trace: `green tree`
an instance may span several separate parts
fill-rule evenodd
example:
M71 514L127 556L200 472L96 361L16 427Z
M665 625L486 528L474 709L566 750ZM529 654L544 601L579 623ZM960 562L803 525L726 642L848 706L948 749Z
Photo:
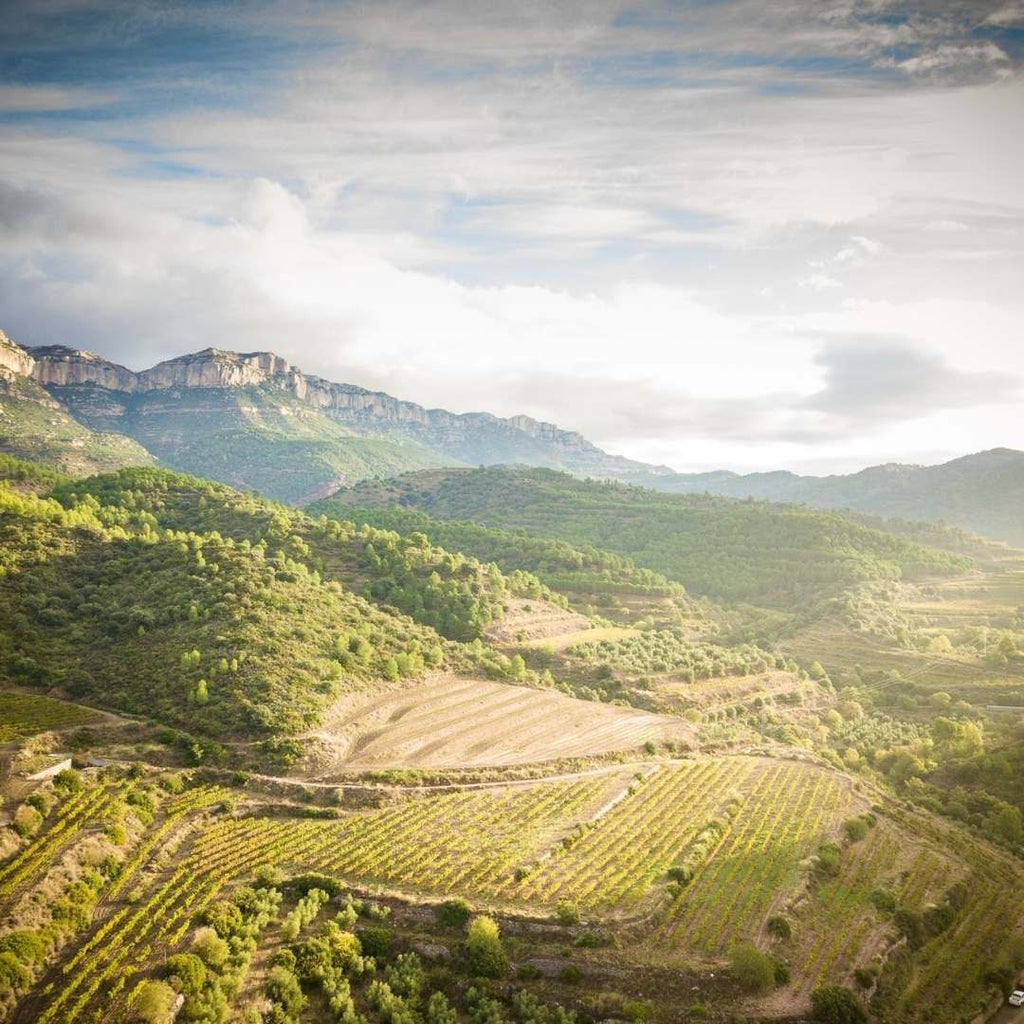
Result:
M133 1006L136 1015L146 1024L166 1024L170 1021L176 997L174 990L167 984L160 981L148 980L140 984L134 995Z
M507 956L501 942L499 927L493 919L485 915L480 915L469 922L467 933L466 948L472 973L478 976L495 978L504 976L508 972L509 964Z

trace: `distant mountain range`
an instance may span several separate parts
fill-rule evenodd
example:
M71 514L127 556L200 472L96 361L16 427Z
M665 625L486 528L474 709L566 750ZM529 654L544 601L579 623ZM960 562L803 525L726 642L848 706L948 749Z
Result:
M801 476L785 471L739 475L724 471L699 474L679 474L658 478L656 488L674 493L701 493L742 498L751 497L777 502L794 502L825 508L848 508L890 518L949 523L977 533L1024 547L1024 452L1003 447L961 457L941 465L921 466L891 464L873 467L852 474L821 477Z
M577 476L631 483L673 493L699 493L851 509L887 517L948 523L1024 547L1024 452L998 448L932 467L885 465L844 476L806 477L784 472L739 475L725 471L692 475L611 455L576 433L523 416L500 418L485 412L458 414L422 406L352 384L336 383L306 374L271 352L237 353L211 349L175 358L138 373L91 353L63 346L23 349L0 332L0 451L38 459L75 474L104 471L122 466L156 463L295 504L305 504L366 479L437 467L515 464L561 470Z

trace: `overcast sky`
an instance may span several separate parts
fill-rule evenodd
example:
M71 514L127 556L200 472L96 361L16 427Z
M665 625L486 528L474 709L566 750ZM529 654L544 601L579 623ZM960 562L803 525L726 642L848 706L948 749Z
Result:
M610 451L683 469L844 471L883 461L934 462L991 446L1024 447L1024 0L733 0L533 2L157 2L153 0L4 0L0 22L0 327L23 345L62 343L92 350L136 369L203 347L275 350L305 371L461 412L525 413L582 432Z

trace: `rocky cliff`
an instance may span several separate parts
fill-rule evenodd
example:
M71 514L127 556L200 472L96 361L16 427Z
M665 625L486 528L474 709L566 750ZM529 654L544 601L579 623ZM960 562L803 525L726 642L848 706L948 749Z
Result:
M0 376L9 379L20 376L25 377L30 375L33 369L34 361L29 353L10 339L4 332L0 329Z

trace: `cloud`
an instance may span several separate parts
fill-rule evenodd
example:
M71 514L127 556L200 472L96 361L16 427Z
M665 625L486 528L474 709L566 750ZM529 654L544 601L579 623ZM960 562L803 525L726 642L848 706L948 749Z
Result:
M896 66L912 75L936 74L953 72L960 74L984 72L998 65L1007 65L1011 62L1008 54L991 41L977 44L943 44L935 48L898 62Z
M906 343L884 342L869 337L829 343L815 359L823 369L825 386L803 402L805 408L856 424L858 429L891 421L912 419L941 410L970 408L981 405L1020 401L1023 395L1021 378L1006 373L962 371L949 366L934 354L921 351Z
M1004 5L987 15L983 20L983 24L998 26L1013 26L1024 23L1024 3L1010 3Z
M54 2L14 4L0 52L16 56L0 144L0 289L5 327L34 342L69 341L139 366L204 346L275 349L310 372L376 387L428 404L534 415L621 444L744 443L778 456L782 445L825 447L856 431L908 446L922 443L903 429L961 394L981 402L978 374L1020 375L1022 193L1024 77L1008 26L1019 4L780 0L702 4L598 2L467 6L458 0L232 5ZM899 418L896 400L853 401L856 359L833 339L855 336L880 375L888 351L901 374L910 358L928 401L911 396ZM989 436L1006 406L961 406L957 438ZM939 360L938 367L914 364L907 351Z
M78 110L102 106L113 102L115 97L112 93L81 89L70 89L52 86L4 84L0 86L0 112L48 112Z

